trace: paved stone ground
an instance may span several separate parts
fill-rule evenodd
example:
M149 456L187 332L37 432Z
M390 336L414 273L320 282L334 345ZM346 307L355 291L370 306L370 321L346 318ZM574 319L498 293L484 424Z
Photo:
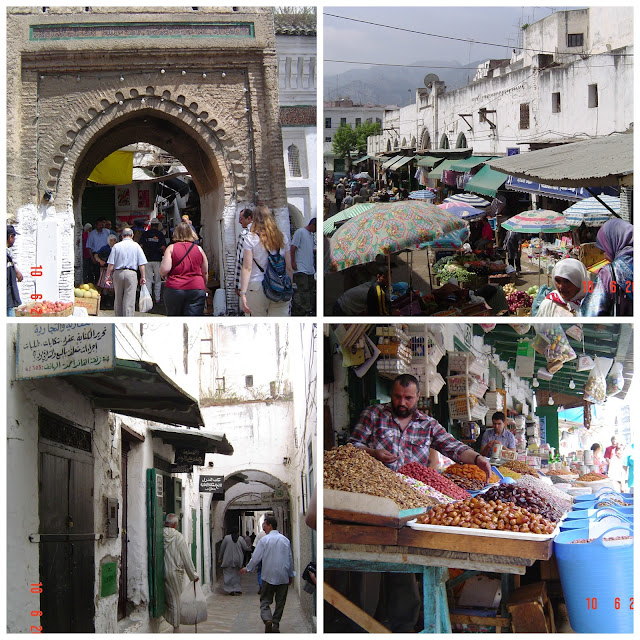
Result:
M248 573L241 577L243 593L241 596L228 596L222 590L222 580L212 588L213 592L207 598L208 621L198 625L198 633L264 633L264 625L260 617L260 608L256 573ZM280 625L281 633L309 634L314 632L312 625L302 610L299 597L294 588L290 586L284 613ZM180 626L181 633L194 633L196 627L190 626ZM172 628L164 621L161 629L161 633L172 633ZM303 597L314 597L303 593Z

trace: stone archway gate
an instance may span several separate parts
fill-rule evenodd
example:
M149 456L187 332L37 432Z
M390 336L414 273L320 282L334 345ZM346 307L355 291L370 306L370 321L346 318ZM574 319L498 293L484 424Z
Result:
M80 204L85 182L95 164L120 147L139 141L154 144L178 158L192 175L201 199L204 247L211 264L227 290L228 305L237 306L233 285L238 208L260 200L272 208L283 231L289 236L289 227L278 103L277 66L272 8L145 7L20 7L8 9L7 30L7 168L7 214L18 222L17 261L26 276L22 286L23 301L36 289L50 299L71 300L75 270L81 274L81 233ZM43 275L34 280L26 267L43 263Z

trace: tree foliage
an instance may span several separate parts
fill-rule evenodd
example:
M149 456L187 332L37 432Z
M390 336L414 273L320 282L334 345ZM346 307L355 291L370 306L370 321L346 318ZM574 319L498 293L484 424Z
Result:
M347 124L340 125L333 137L332 146L333 152L336 156L350 160L352 153L356 151L359 156L365 154L367 150L367 137L380 133L380 123L365 123L358 125L354 128Z

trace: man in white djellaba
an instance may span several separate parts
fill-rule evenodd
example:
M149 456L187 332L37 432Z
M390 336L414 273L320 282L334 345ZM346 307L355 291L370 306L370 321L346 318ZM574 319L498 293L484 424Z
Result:
M184 575L186 571L190 581L195 582L199 580L189 552L188 546L183 536L177 529L179 519L176 514L171 513L166 516L163 532L164 540L164 552L165 596L166 606L164 614L165 619L172 625L174 634L179 632L180 620L180 599L184 585Z

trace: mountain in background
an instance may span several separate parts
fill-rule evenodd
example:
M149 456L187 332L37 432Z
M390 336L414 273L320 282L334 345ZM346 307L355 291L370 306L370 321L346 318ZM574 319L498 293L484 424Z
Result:
M470 83L475 75L476 67L486 61L483 60L462 65L455 61L419 61L410 63L421 67L396 67L374 66L364 69L353 69L337 74L324 77L324 100L336 100L342 97L348 97L358 104L396 105L403 106L415 102L415 90L424 86L423 79L429 73L435 73L446 85L448 91L460 88Z

